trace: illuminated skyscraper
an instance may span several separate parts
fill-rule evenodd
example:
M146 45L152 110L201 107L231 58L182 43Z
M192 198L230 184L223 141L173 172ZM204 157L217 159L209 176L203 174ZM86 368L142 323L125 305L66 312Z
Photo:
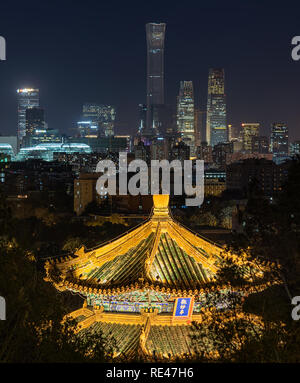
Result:
M115 107L110 105L104 105L93 103L85 103L83 106L83 120L86 122L90 122L93 127L93 135L97 134L94 129L96 125L98 128L98 137L110 136L114 136L114 131L116 112Z
M82 110L83 114L82 115L84 120L89 121L93 121L91 122L96 123L98 122L99 112L100 105L99 105L95 103L85 103Z
M226 103L224 89L224 69L209 69L208 86L207 114L206 133L206 140L209 145L213 146L219 143L227 142L228 138L227 136L226 113Z
M204 125L203 122L205 116L206 118L206 111L205 111L198 109L195 108L195 114L194 112L195 118L195 147L200 146L203 136L205 139L205 132L203 132Z
M17 90L18 98L18 125L17 134L20 141L21 142L26 133L26 109L27 109L35 107L39 107L39 89L33 89L25 88L23 89L19 89Z
M138 132L141 133L145 130L146 126L147 112L147 105L145 104L139 104L138 109L139 107L139 111L138 115L139 119L139 123Z
M242 123L241 126L242 130L241 135L242 133L243 145L243 150L247 152L251 153L253 149L253 143L254 137L258 137L259 136L259 132L260 124L258 123Z
M116 114L116 110L114 106L108 105L100 105L99 112L99 125L101 134L105 134L103 135L107 137L109 136L113 136L115 132L114 131Z
M269 153L269 141L268 137L264 136L256 136L252 137L252 153L267 154Z
M25 115L26 119L26 135L34 135L36 130L41 130L45 128L44 109L36 107L32 107L34 108L30 108L26 109Z
M235 140L239 138L240 133L239 129L235 126L231 124L229 124L228 127L228 141L230 141Z
M288 156L289 152L288 130L288 128L286 124L280 123L273 123L271 128L270 147L270 152L273 153L273 158L286 157Z
M195 121L194 104L193 85L192 81L181 81L180 84L179 94L177 98L177 128L178 132L184 143L191 147L191 154L194 155L195 143Z
M147 48L147 121L146 128L144 132L144 136L151 136L159 134L162 123L161 113L163 113L164 105L164 44L166 23L148 23L146 26Z

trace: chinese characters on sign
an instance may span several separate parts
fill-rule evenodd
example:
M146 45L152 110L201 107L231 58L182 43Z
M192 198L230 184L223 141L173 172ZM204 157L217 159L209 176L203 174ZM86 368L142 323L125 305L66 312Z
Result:
M174 319L182 318L187 319L191 317L193 310L194 301L193 297L179 297L181 298L176 298L173 316Z

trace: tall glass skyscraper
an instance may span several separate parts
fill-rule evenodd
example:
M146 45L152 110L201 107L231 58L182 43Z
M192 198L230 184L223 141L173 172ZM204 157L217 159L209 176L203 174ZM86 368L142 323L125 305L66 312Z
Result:
M162 117L164 106L164 44L166 24L164 23L148 23L146 26L147 50L147 119L146 128L144 132L144 136L151 136L159 134L160 128L162 124Z
M228 141L226 118L226 102L224 90L224 69L209 69L208 86L207 115L206 132L206 140L209 145L213 146L219 143L223 143Z
M26 109L32 108L35 107L39 107L39 89L23 88L25 89L19 89L17 90L18 98L18 123L17 134L20 141L21 142L26 133Z
M182 139L190 148L192 156L194 154L195 142L195 125L194 102L193 85L192 81L180 81L180 85L179 94L177 98L177 130L180 135Z

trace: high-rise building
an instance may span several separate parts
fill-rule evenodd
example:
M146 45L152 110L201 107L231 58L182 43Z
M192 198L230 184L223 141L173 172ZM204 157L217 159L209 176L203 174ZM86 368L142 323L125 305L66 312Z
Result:
M300 155L300 141L298 140L295 141L291 143L290 144L290 154L291 156ZM1 136L0 138L1 140Z
M108 105L100 105L99 112L99 119L100 135L103 135L107 137L112 136L113 136L115 132L114 133L116 114L116 110L114 106Z
M32 146L34 141L33 139L36 135L38 136L40 132L45 131L45 126L44 109L36 107L26 109L25 113L26 125L26 130L25 135L22 140L22 147L28 147Z
M26 109L32 108L35 107L39 107L39 89L23 88L25 89L19 89L17 90L18 98L18 124L17 133L19 141L21 142L26 133Z
M138 116L139 122L138 120L139 125L138 128L138 132L140 133L144 132L146 128L147 114L147 105L145 104L139 104L138 109Z
M98 126L98 136L102 137L107 136L113 136L114 132L116 113L115 107L110 105L105 105L93 103L85 103L83 106L83 112L82 116L84 121L90 121L92 127Z
M231 124L229 124L228 127L228 141L230 141L238 139L240 134L239 129L235 126Z
M164 23L148 23L146 26L147 50L147 121L146 128L143 134L145 136L150 136L159 135L162 123L161 120L161 115L163 111L165 102L164 97L164 44L166 24Z
M191 154L194 155L195 147L195 121L194 104L193 85L192 81L180 81L180 85L179 94L177 98L177 130L183 142L190 146Z
M256 136L252 137L252 153L267 154L269 153L269 141L268 137L264 136Z
M273 123L271 128L270 145L270 152L273 153L273 158L287 157L289 153L288 127L283 123Z
M90 121L94 123L98 123L99 115L99 111L100 105L99 105L95 103L86 103L83 105L82 112L83 112L82 114L83 120Z
M206 119L206 111L205 111L198 109L195 108L195 147L197 147L201 145L201 143L203 136L205 139L205 131L203 131L205 124L203 121L204 121L204 116Z
M227 142L228 138L227 132L226 117L226 102L224 88L224 69L209 69L208 86L207 112L206 129L206 140L209 145L213 146L219 143Z
M258 123L242 123L241 125L242 133L241 131L243 142L243 150L250 153L252 152L252 147L253 137L257 137L259 136L259 132L260 124Z
M45 128L45 126L44 109L36 107L26 109L25 113L26 123L26 135L34 135L36 129L40 130Z

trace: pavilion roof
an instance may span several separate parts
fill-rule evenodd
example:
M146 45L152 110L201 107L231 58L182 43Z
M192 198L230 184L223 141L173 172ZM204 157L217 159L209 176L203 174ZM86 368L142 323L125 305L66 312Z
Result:
M90 250L81 247L73 256L63 257L49 262L46 266L49 279L53 280L52 275L55 269L55 276L59 275L64 281L70 281L78 285L103 289L127 286L133 283L139 283L145 281L151 284L158 284L167 288L184 289L192 289L211 281L218 269L218 264L222 257L223 248L207 239L193 233L173 219L168 206L169 195L155 195L153 212L147 221L131 231L116 239Z

